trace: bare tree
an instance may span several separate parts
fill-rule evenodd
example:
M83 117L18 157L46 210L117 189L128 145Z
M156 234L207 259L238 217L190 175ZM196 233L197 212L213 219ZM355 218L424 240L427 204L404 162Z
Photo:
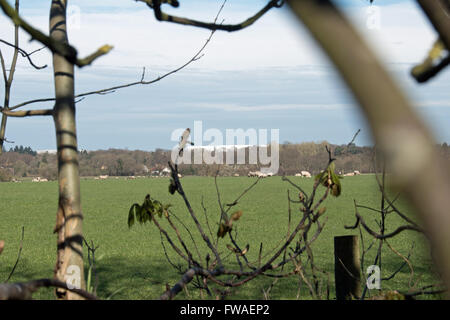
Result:
M47 66L38 66L34 64L30 56L42 49L42 48L29 53L19 47L19 26L15 24L14 31L14 43L11 43L0 38L0 43L14 49L10 64L8 70L7 64L1 50L0 51L0 60L2 73L4 84L4 98L3 105L0 109L2 113L2 118L0 126L0 154L2 153L5 142L13 142L8 140L5 138L7 119L9 113L11 97L11 91L18 59L20 54L22 57L27 58L30 65L37 69L42 69ZM20 1L16 0L14 9L16 13L19 13Z
M346 229L354 229L358 228L362 245L361 264L363 271L366 256L372 249L376 250L375 260L370 265L378 265L381 273L382 267L382 249L384 245L401 260L400 266L390 275L380 278L380 291L382 282L394 279L404 268L408 267L410 272L408 286L408 290L397 290L390 292L402 298L408 298L415 297L422 294L439 294L447 291L442 283L431 284L418 289L413 281L415 275L413 263L411 261L411 257L414 251L415 244L413 241L408 254L402 254L391 245L389 241L401 233L407 231L413 231L422 234L426 243L429 237L423 228L407 214L402 211L397 203L401 196L401 192L392 197L388 192L386 178L386 166L383 165L381 174L376 173L375 176L380 194L381 193L380 206L376 208L359 203L354 199L356 223L352 226L345 226ZM378 230L375 229L368 224L362 214L362 211L378 216L380 220L375 220ZM392 221L395 217L401 221L401 225L388 233L387 230L391 229L388 220ZM364 300L368 288L365 282L363 292L360 298ZM369 236L370 242L365 247L364 230ZM389 295L385 291L382 295ZM424 290L432 288L434 290Z
M69 44L66 23L66 13L68 0L53 0L50 10L50 23L48 36L35 28L19 15L19 1L16 0L16 9L12 8L6 0L0 0L0 6L3 11L15 24L15 49L9 77L6 76L6 69L3 57L1 59L5 82L5 102L1 110L3 116L0 133L1 142L3 146L7 117L52 116L54 120L57 146L59 192L57 217L54 231L57 235L57 260L55 268L55 278L59 281L63 282L68 274L68 269L78 272L80 279L80 290L85 289L82 248L83 242L82 224L83 216L81 205L78 154L75 99L97 94L101 95L114 92L119 89L140 85L147 85L158 81L182 69L201 58L204 49L217 29L221 29L223 25L217 22L218 17L225 3L221 7L214 21L210 37L195 55L183 65L163 75L149 81L145 81L145 68L139 81L75 95L74 84L74 66L83 67L89 65L98 58L110 52L113 46L103 45L95 52L84 58L79 58L77 50ZM10 90L18 55L26 53L19 48L18 33L20 28L29 34L32 39L41 43L53 53L53 60L55 97L30 100L14 106L9 106L9 98ZM63 299L76 299L81 297L75 290L67 291L64 286L58 286L57 297ZM270 1L268 5L248 21L244 22L238 29L249 26L272 8L276 6L274 1ZM53 108L35 110L15 111L17 109L31 104L53 102ZM157 10L161 3L157 2L146 1L147 5ZM24 54L28 59L30 54ZM176 0L169 2L175 4Z
M4 100L2 110L8 110L10 102L11 87L13 80L14 75L19 51L19 27L16 25L14 29L14 52L8 75L6 66L4 58L0 49L0 57L3 74L4 86L5 86L4 95ZM5 139L5 134L7 119L7 115L2 114L2 119L0 127L0 153L2 152ZM16 12L19 12L19 1L15 1L15 8Z

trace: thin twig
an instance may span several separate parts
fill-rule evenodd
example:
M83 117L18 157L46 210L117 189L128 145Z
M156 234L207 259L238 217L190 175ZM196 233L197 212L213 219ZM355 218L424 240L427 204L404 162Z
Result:
M18 255L15 263L8 277L5 282L5 283L9 282L9 281L13 275L19 262L21 255L23 247L24 233L24 226L22 226L22 233L19 248Z
M47 67L47 65L39 66L35 65L32 60L30 56L37 52L38 52L45 48L46 47L42 47L33 51L30 53L28 53L24 50L17 46L6 41L2 39L0 39L0 42L5 44L18 50L19 52L22 56L23 57L27 58L31 66L38 70L43 69Z
M90 91L82 93L75 95L75 98L80 98L92 95L103 95L113 93L118 90L135 86L140 85L149 85L157 82L185 68L194 62L198 60L203 57L202 53L211 40L214 33L212 31L210 35L200 49L196 52L192 58L180 66L164 74L153 79L148 81L144 80L145 78L145 66L143 69L140 79L137 81L115 86L98 90ZM56 98L45 98L41 99L37 99L26 101L11 107L10 110L12 110L31 104L45 102L54 101Z

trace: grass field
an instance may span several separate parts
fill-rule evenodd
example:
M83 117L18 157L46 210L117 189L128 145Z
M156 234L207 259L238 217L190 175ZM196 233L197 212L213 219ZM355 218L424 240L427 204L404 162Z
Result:
M166 282L172 285L181 278L167 262L162 248L160 235L154 224L137 225L130 229L127 225L128 210L133 202L141 203L147 193L164 203L172 203L172 212L194 231L194 226L180 196L168 194L168 178L127 180L122 179L96 180L82 180L82 204L84 216L84 237L99 246L96 255L101 257L97 263L99 282L98 295L104 299L118 290L113 299L156 299L165 289ZM6 279L16 259L21 235L21 227L26 228L21 258L11 281L15 282L47 277L52 277L56 250L56 236L52 234L57 206L57 182L38 183L24 182L20 183L0 183L0 238L6 241L5 249L0 258L0 283ZM238 242L243 245L250 244L248 255L252 260L257 257L260 241L267 249L274 246L286 235L288 216L287 190L296 191L279 177L271 177L260 181L245 197L236 208L243 211L243 217L237 222ZM330 197L325 201L327 222L324 230L313 246L317 265L329 273L333 286L334 276L333 236L359 234L358 230L346 230L343 226L355 223L353 201L369 206L379 207L380 197L373 174L344 178L342 195L338 198ZM413 282L420 286L436 282L427 247L421 236L414 232L405 232L390 241L391 245L406 257L414 241L415 245L411 258L414 268ZM216 232L219 212L213 177L183 177L182 182L189 199L201 221L205 222L201 201L203 199L210 222ZM218 179L223 203L229 203L257 178L225 177ZM270 285L274 279L262 277L235 289L229 299L263 299L262 289ZM271 299L295 299L298 290L297 277L279 280L271 292ZM383 290L395 289L406 290L410 279L410 273L407 265L393 280L382 282ZM404 262L385 247L383 254L382 278L388 276ZM313 179L291 178L309 191L312 187ZM52 291L43 289L34 296L39 299L53 299ZM398 219L388 216L388 233L398 226ZM376 214L361 210L361 212L374 227ZM184 292L176 298L200 298L192 288L188 296ZM372 264L376 251L371 249L366 258L366 266ZM293 210L293 222L298 221L300 214ZM306 289L302 288L302 298L309 298ZM197 242L201 244L199 233L193 232ZM225 245L229 241L226 237L221 248L226 251ZM170 258L178 261L173 252L169 251ZM230 256L229 262L234 264L235 258ZM404 203L398 205L408 211ZM371 241L366 234L366 245ZM206 254L206 250L201 245L200 250ZM330 290L334 298L334 286Z

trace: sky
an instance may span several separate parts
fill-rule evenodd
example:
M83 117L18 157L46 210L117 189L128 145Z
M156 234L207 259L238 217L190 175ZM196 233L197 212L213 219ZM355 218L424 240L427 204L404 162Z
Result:
M77 104L77 126L80 149L89 150L116 148L151 150L158 148L170 149L177 143L171 139L173 130L194 126L194 121L202 121L203 130L214 128L225 133L226 129L279 130L280 143L287 141L295 143L327 141L336 144L347 144L357 130L362 129L355 142L359 145L371 145L372 141L369 128L351 95L326 57L318 48L304 27L285 8L273 9L249 28L236 32L215 32L202 57L184 69L154 84L129 88L106 95L88 97ZM76 94L140 80L143 66L148 81L178 67L191 59L210 35L208 30L157 21L146 5L132 0L71 0L68 10L69 40L83 58L105 44L113 45L114 49L107 55L96 60L92 66L76 69ZM450 71L446 70L425 84L416 84L409 74L411 67L422 61L436 38L434 30L412 0L377 0L372 6L365 0L337 0L336 2L348 16L400 84L439 142L450 141ZM50 52L44 50L32 56L35 63L49 66L39 71L30 67L25 59L20 59L12 89L12 105L33 99L53 97L53 84ZM8 118L6 137L19 145L31 146L35 150L57 149L53 121L50 117ZM202 0L188 1L184 0L178 9L164 8L169 13L209 21L213 20L223 1ZM260 0L243 1L228 0L220 16L226 24L240 22L258 11L267 2ZM50 0L21 0L21 15L41 31L47 32ZM0 38L13 41L13 26L3 14L0 19ZM21 31L21 47L29 52L42 46ZM0 47L8 65L11 61L12 51L0 43ZM35 104L33 108L52 108L51 103ZM4 93L0 89L0 102ZM204 145L211 143L205 139Z

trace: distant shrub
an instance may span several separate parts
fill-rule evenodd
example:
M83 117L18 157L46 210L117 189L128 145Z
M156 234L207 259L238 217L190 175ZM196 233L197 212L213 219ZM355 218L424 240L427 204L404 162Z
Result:
M358 147L353 143L352 143L348 145L338 146L335 148L334 155L338 156L346 153L355 154L363 153L363 152L362 148Z
M12 175L10 171L2 168L0 168L0 182L8 182L12 180Z

